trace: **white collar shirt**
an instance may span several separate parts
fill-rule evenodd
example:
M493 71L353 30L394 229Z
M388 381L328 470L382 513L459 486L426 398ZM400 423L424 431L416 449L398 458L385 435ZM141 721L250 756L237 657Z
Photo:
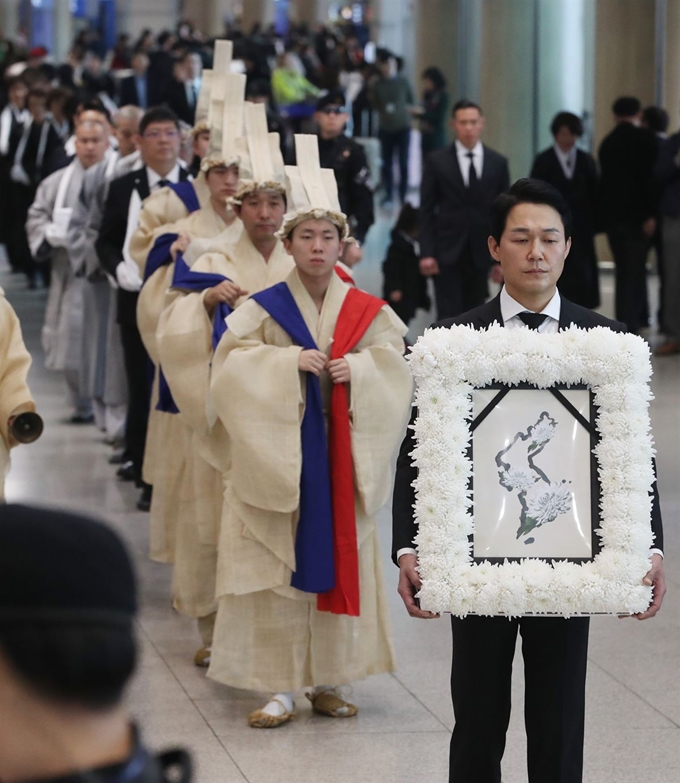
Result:
M571 180L574 175L577 157L577 148L575 144L566 154L556 143L553 148L557 157L564 174L567 179Z
M456 140L455 145L459 166L465 187L469 187L469 180L470 166L474 164L478 182L482 178L484 155L483 146L480 141L470 150L463 145L460 141ZM472 152L472 159L468 156Z
M179 182L180 178L180 167L178 163L168 174L163 177L148 166L146 168L149 187L149 192L153 193L165 186L160 184L161 180L175 184Z
M524 325L523 321L520 319L519 314L525 312L532 312L511 297L503 285L500 296L501 317L506 328L517 328ZM561 309L561 298L558 290L540 314L548 316L538 329L539 333L554 334L558 332Z

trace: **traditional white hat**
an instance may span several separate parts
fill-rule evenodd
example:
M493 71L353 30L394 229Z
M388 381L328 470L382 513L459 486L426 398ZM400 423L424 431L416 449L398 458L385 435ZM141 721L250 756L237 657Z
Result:
M284 217L283 224L277 235L281 238L287 237L296 225L309 218L326 219L338 227L341 239L346 240L349 235L349 226L347 218L340 208L337 185L333 169L321 169L317 135L299 134L295 136L296 158L298 165L285 167L287 182L287 201L289 210Z
M212 78L214 73L225 74L230 71L233 51L233 45L231 41L223 40L217 40L215 44L213 62L213 69L204 69L202 73L202 79L197 102L194 125L191 132L194 137L203 132L210 131L210 124L209 119L211 98Z
M231 73L230 69L233 45L230 41L216 41L214 66L209 78L210 85L207 112L207 126L210 131L210 142L208 152L201 164L201 170L205 172L216 166L225 166L238 165L240 157L236 145L236 140L243 135L244 119L244 107L246 78L244 74ZM199 106L204 107L206 102L200 95Z
M266 109L263 104L245 102L245 120L246 134L245 138L237 140L236 146L241 153L239 186L233 202L239 204L247 194L261 190L273 190L285 195L286 191L285 180L285 169L280 147L279 133L269 133L267 124Z

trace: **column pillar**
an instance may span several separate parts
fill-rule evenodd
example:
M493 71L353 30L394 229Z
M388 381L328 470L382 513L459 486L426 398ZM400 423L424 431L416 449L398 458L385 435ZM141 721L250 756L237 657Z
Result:
M654 55L655 33L655 0L597 0L595 40L595 151L613 126L611 107L616 98L625 95L638 97L645 106L654 103L655 60ZM669 38L673 45L669 49L675 48L675 39Z
M13 40L16 36L18 32L19 22L19 5L17 0L0 0L0 27L8 39Z
M245 35L248 35L254 24L258 23L265 27L271 24L274 20L275 15L274 0L245 0L242 4L242 29Z
M665 74L663 86L663 104L670 116L670 122L669 129L671 133L677 131L680 126L680 48L677 43L680 38L680 0L668 0L665 35L666 35L665 58Z
M53 44L54 51L51 53L56 61L62 61L66 59L73 40L73 20L70 7L70 0L54 0L53 13L53 29L54 33Z

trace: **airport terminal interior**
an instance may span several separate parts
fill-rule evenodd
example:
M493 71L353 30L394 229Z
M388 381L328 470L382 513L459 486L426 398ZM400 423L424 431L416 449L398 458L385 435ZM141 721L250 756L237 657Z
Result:
M85 49L113 74L112 53L126 32L129 59L142 32L170 31L178 42L205 59L216 37L233 39L234 72L249 73L253 48L263 51L265 68L274 69L278 58L293 50L315 84L305 101L310 107L338 86L359 101L361 88L349 76L368 79L381 58L412 87L412 107L423 107L423 71L435 67L446 85L448 111L441 122L442 148L455 140L448 118L455 101L466 99L484 110L483 144L507 157L511 182L529 175L537 153L552 146L551 121L561 111L580 119L577 147L593 156L599 172L601 144L615 126L612 104L623 95L639 99L640 108L664 109L665 127L647 132L670 144L680 129L680 0L362 0L352 3L306 0L109 0L90 2L0 0L0 53L28 51L38 67L67 62L75 36L91 30ZM378 511L377 527L397 669L341 686L341 697L359 706L358 716L338 721L313 712L303 691L295 693L296 718L275 730L256 731L245 717L263 704L265 694L220 684L193 662L201 640L194 621L171 608L172 565L149 559L149 513L137 509L139 490L133 481L118 480L107 435L93 424L73 423L63 373L46 368L42 333L49 291L43 272L23 274L6 246L0 246L0 286L17 314L32 363L27 382L46 427L38 442L14 449L5 487L6 501L52 505L87 513L108 522L123 538L134 558L142 601L136 625L141 659L125 698L146 744L154 750L183 746L191 753L197 783L443 783L449 779L449 745L454 724L450 687L451 632L449 615L426 620L409 617L397 589L399 570L392 561L392 503ZM659 320L661 306L672 300L662 286L680 282L659 262L664 201L658 186L658 236L647 246L645 311L635 329L649 345L653 366L651 415L664 534L664 565L668 592L657 616L647 621L598 615L591 619L587 677L583 780L587 783L678 783L680 773L680 344ZM347 132L364 150L375 219L361 242L362 259L351 269L356 287L378 297L384 297L383 266L404 203L419 208L428 130L418 109L409 114L405 166L396 154L385 182L385 145L376 108L368 102L362 112L347 108ZM512 711L502 766L502 783L567 783L567 779L529 780L524 719L524 677L520 638L513 664ZM615 259L605 231L598 227L595 239L600 298L597 312L617 318ZM433 278L425 278L430 300L410 320L407 341L413 345L438 315ZM316 133L311 109L302 121L284 111L281 131L285 156L292 154L294 132ZM117 110L117 78L105 105ZM406 187L387 192L406 173ZM499 281L490 282L489 298L499 292ZM680 136L674 164L680 168ZM334 60L326 49L344 53Z

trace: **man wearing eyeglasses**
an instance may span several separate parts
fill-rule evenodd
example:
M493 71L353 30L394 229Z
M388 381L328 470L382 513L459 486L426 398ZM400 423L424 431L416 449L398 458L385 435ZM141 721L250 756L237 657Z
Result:
M352 234L359 243L363 242L369 229L374 222L373 192L370 183L370 174L364 147L343 133L349 117L343 93L339 90L334 90L321 97L317 103L314 118L318 126L320 160L322 168L330 168L334 170L337 184L340 207L349 219L352 227ZM350 245L345 252L359 257L342 258L351 266L361 259L361 250L355 245Z
M141 510L149 510L151 497L151 486L142 481L142 469L149 409L149 383L148 358L139 333L136 320L137 301L142 284L139 268L129 252L130 240L137 226L143 201L151 194L170 184L175 184L189 178L189 172L179 165L180 136L179 121L172 111L164 107L157 107L148 111L141 120L137 142L143 167L113 181L110 186L96 249L102 267L118 284L118 321L120 325L128 387L128 412L125 436L134 479L143 492L137 507Z

